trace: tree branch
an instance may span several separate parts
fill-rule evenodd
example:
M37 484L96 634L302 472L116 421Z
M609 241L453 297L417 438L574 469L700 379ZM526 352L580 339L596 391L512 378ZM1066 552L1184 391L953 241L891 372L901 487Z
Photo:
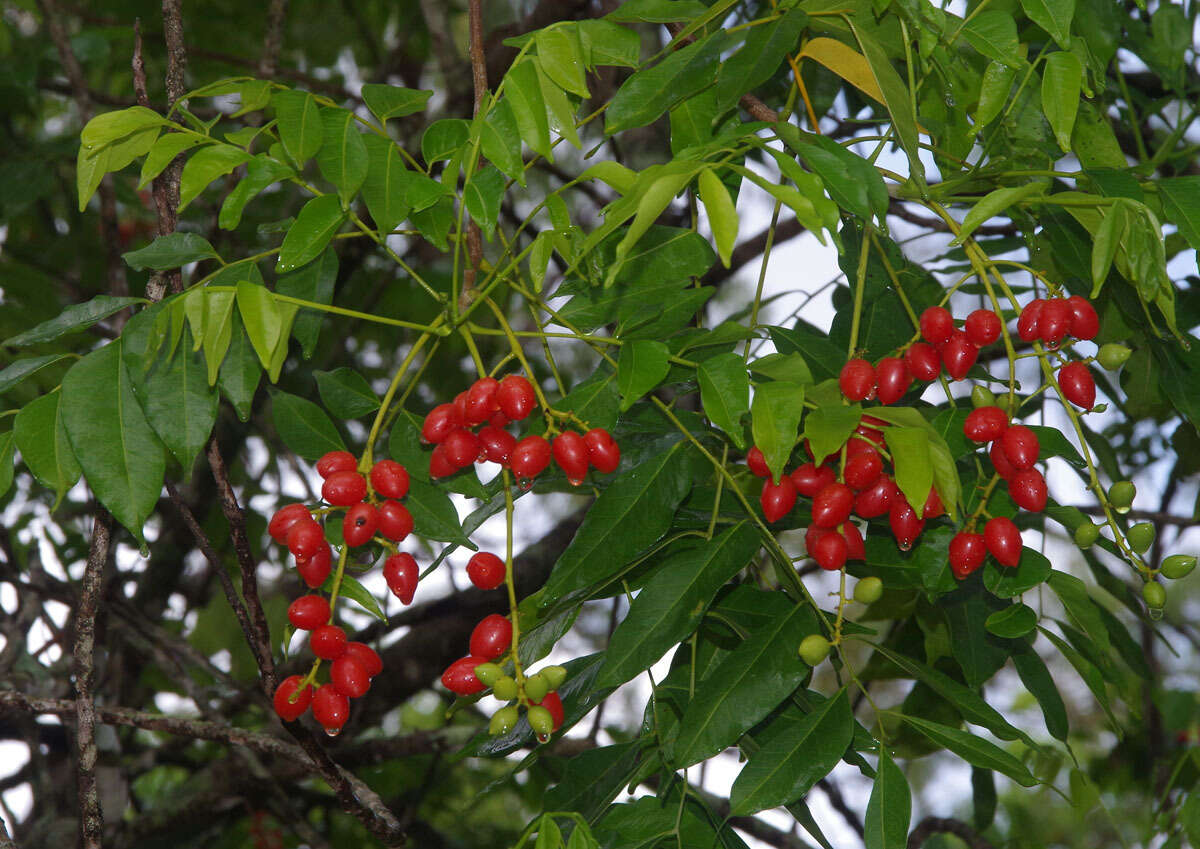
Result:
M277 71L279 54L281 50L283 38L283 25L287 14L288 0L271 0L267 16L267 32L264 41L263 52L258 63L258 75L263 78L270 79L276 75Z
M483 28L481 0L469 0L469 28L470 40L469 51L471 63L473 84L473 115L478 115L488 84L487 68L483 44ZM466 306L473 300L476 277L482 258L482 242L479 224L468 214L466 239L468 254L468 265L464 272L460 306ZM481 156L476 165L481 167L483 160Z
M963 821L952 818L940 818L931 816L923 819L910 834L907 843L907 849L919 849L929 837L934 834L945 833L952 834L964 841L972 849L993 849L993 846L969 825Z
M84 849L98 849L102 846L103 818L96 781L95 770L98 753L95 737L96 709L93 696L95 635L95 623L103 582L103 571L109 555L112 516L101 507L96 514L75 620L74 666L76 697L73 707L76 715L80 824Z

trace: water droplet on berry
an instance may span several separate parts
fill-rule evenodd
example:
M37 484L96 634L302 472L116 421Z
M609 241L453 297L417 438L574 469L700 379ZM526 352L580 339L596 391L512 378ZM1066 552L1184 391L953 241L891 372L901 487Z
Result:
M324 728L325 732L330 738L336 737L340 734L342 729L339 727L335 728Z
M550 735L537 735L538 742L544 744L548 742L550 738ZM1159 614L1161 617L1161 610Z
M532 487L533 483L532 479L523 478L518 481L519 488L524 491L529 491Z
M582 484L582 479L568 478L568 483L572 486L578 486Z
M1156 621L1161 619L1164 614L1164 608L1148 607L1147 612L1150 619Z
M897 545L901 551L906 552L911 551L913 543L910 541L900 542L898 541Z
M1132 505L1118 506L1114 505L1113 508L1117 513L1123 515L1129 513Z

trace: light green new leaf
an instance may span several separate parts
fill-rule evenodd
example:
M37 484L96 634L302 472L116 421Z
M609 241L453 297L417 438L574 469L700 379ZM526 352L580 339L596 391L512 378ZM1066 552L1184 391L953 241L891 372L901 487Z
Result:
M712 423L726 433L740 450L745 448L744 431L740 420L750 410L749 399L750 382L743 359L735 353L729 352L712 357L703 361L697 371L703 409Z
M575 125L575 106L564 91L545 73L539 57L534 63L543 98L546 105L549 124L550 128L557 133L570 144L578 149L583 149Z
M905 776L888 753L886 747L881 746L876 776L864 819L864 842L866 849L905 849L911 815L911 795Z
M295 221L289 229L283 241L276 266L276 273L290 272L308 263L322 253L344 221L345 215L339 198L335 195L324 195L309 200L301 209Z
M156 128L168 123L160 114L146 107L134 106L125 109L99 114L94 117L85 125L80 134L81 150L93 152L137 132L150 128Z
M584 76L584 58L578 30L572 26L557 26L536 31L534 38L539 64L554 83L564 90L584 98L591 96Z
M56 391L42 396L26 404L15 416L10 434L26 465L40 484L54 490L56 495L55 509L69 489L78 481L81 471L68 439L62 417L60 401L63 393ZM11 478L11 455L6 469Z
M633 196L624 200L632 201L636 198L636 211L632 222L617 247L614 261L609 268L605 278L605 287L612 286L627 256L639 240L650 228L675 197L690 181L695 171L688 163L680 163L677 167L665 166L659 171L647 170L647 174L653 173L658 174L639 197ZM614 229L625 219L620 215L606 217L606 226L611 222Z
M807 440L815 461L819 464L823 458L838 451L847 441L861 419L861 405L855 404L849 406L839 403L827 403L810 412L806 420L804 436Z
M94 351L75 364L62 380L63 419L72 448L90 486L101 503L144 545L143 525L156 506L161 491L165 465L163 445L149 424L135 395L121 355L121 341L117 340Z
M920 428L894 426L887 429L885 439L895 467L895 481L909 503L920 516L933 484L933 472L930 456L930 446L927 432Z
M503 91L511 106L516 124L519 129L521 139L535 152L552 162L553 156L550 144L547 110L534 61L528 58L513 65L506 74Z
M297 164L301 165L317 153L321 146L323 137L323 130L319 107L314 97L306 92L288 90L276 93L272 99L277 118L277 125L281 141L286 152Z
M258 154L248 163L245 174L231 192L226 196L219 213L218 224L222 229L233 230L239 225L246 204L266 188L276 182L292 177L295 173L292 168L266 154Z
M231 320L235 299L234 292L198 290L203 293L203 335L202 346L207 366L208 385L214 385L217 379L220 367L230 343L232 332L232 324Z
M251 161L251 156L241 149L232 145L214 144L201 149L190 157L184 167L181 175L179 210L181 211L213 181L230 172L236 167Z
M727 269L730 265L732 251L737 241L739 221L734 203L724 185L712 170L706 168L699 173L698 185L700 198L705 207L721 261Z
M481 129L480 141L482 154L503 173L523 186L526 182L524 165L521 154L521 140L520 133L510 101L506 98L502 98L494 104L488 113Z
M1083 79L1083 69L1079 59L1072 52L1061 51L1050 54L1046 59L1041 90L1043 111L1063 152L1070 152L1072 135L1080 101L1080 92Z
M1119 198L1104 211L1103 218L1093 237L1093 245L1091 259L1091 276L1093 287L1090 297L1095 298L1099 293L1107 277L1113 262L1125 238L1129 223L1128 203L1124 198Z
M282 316L279 306L272 294L265 286L242 280L236 284L236 300L239 311L250 341L264 368L268 367L279 339L282 328Z
M138 184L139 189L144 188L167 167L176 156L202 143L210 143L207 139L199 135L179 133L168 133L158 137L143 163Z
M669 370L669 350L666 344L652 340L634 340L622 346L618 363L618 385L621 395L621 410L625 411L652 389L658 386Z
M368 172L368 153L362 134L358 132L355 116L349 111L338 108L325 108L320 111L322 130L322 143L317 155L317 163L322 176L336 186L343 203L347 204L363 184Z
M1022 186L996 189L979 200L966 215L960 227L960 232L951 242L956 245L962 244L979 226L1030 196L1044 194L1048 188L1047 184L1040 182L1033 182Z
M752 433L755 444L763 454L774 480L778 481L782 477L786 463L797 440L797 431L804 412L804 388L787 382L773 381L756 387L751 407L752 421Z

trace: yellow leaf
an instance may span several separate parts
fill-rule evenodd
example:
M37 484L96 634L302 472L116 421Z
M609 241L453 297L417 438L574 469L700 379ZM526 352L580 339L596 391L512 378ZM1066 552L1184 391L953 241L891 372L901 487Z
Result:
M811 58L824 66L881 104L885 104L884 97L867 60L863 55L841 41L826 37L818 37L807 42L799 54L799 58Z

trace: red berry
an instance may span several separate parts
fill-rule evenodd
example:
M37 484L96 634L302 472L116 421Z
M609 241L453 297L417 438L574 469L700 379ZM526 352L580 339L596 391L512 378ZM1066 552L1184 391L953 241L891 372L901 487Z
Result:
M322 586L332 570L332 552L329 544L323 541L315 554L307 558L297 558L296 566L298 574L308 587L315 588Z
M459 409L453 404L444 403L435 407L425 418L422 428L422 438L427 442L438 444L442 443L451 433L464 425L465 421Z
M459 428L450 433L442 444L445 458L456 470L472 465L477 459L480 453L481 445L478 437L471 431L464 428Z
M1033 512L1040 512L1045 508L1048 496L1045 480L1040 471L1032 468L1017 472L1009 482L1009 492L1014 502L1023 509Z
M471 654L488 660L495 660L505 653L511 645L513 631L512 624L509 619L498 614L491 614L479 622L472 631L469 644Z
M470 559L467 566L467 574L473 585L481 589L488 590L496 588L504 582L506 573L506 566L504 561L495 554L481 551L473 555Z
M485 658L468 655L453 662L444 672L441 678L442 683L447 689L456 694L462 696L470 695L482 691L485 687L477 678L474 671L475 667L487 662Z
M508 463L513 449L517 441L513 435L501 427L490 424L481 429L478 434L485 460L504 465Z
M927 342L933 345L941 345L948 340L955 329L951 313L945 308L938 306L933 306L926 309L921 315L919 320L921 335Z
M347 471L354 472L357 468L357 460L350 452L342 450L328 452L322 456L316 464L316 470L323 479L327 479L331 474L341 471Z
M537 402L533 387L527 379L520 375L513 374L507 376L501 380L496 393L496 398L500 411L512 421L520 421L526 418L536 406Z
M300 692L293 702L291 698L298 688L304 677L297 675L293 675L284 679L278 686L274 694L273 701L275 711L280 718L286 721L295 721L307 710L313 699L313 691L311 685L306 685Z
M985 526L983 535L986 543L987 549L1000 564L1012 568L1016 568L1020 561L1023 545L1020 532L1016 525L1009 519L1005 517L994 517L988 521Z
M1007 458L1004 453L1002 444L1000 440L996 440L992 444L989 450L989 456L997 473L1005 480L1010 480L1018 471Z
M338 626L330 624L324 624L310 632L309 643L314 655L322 659L333 660L341 656L346 651L347 638L343 629Z
M392 460L382 460L375 463L369 475L371 486L378 494L386 498L399 499L404 498L407 494L410 482L409 475L405 467L401 464Z
M450 461L444 444L439 443L434 448L431 454L430 459L429 473L432 478L438 478L450 476L458 471L460 468Z
M810 462L797 467L789 476L798 494L811 498L827 486L836 482L836 473L832 467L823 464L819 466Z
M888 405L900 399L907 392L913 381L913 377L904 361L898 358L887 357L880 360L876 368L876 385L877 397L881 404Z
M815 538L813 546L808 553L824 570L835 571L841 568L845 564L848 554L848 546L845 538L837 530L829 529L824 533L819 535Z
M1040 334L1039 326L1041 313L1047 302L1040 298L1032 301L1023 308L1018 318L1017 329L1018 338L1026 342L1031 342L1039 338Z
M1088 369L1082 362L1071 362L1061 368L1057 376L1057 380L1065 398L1073 404L1085 410L1091 409L1095 405L1096 389L1094 380Z
M360 502L349 509L344 516L342 525L343 531L343 537L347 545L351 547L357 547L369 542L374 535L379 526L379 514L375 507L368 503Z
M748 452L746 458L747 465L752 474L758 477L765 478L770 476L770 471L764 456L761 451L757 446L752 446Z
M1088 341L1093 340L1099 331L1099 319L1095 310L1088 300L1078 295L1072 295L1067 299L1067 303L1071 308L1071 316L1069 324L1069 334L1077 339Z
M852 359L844 365L839 376L839 386L844 396L851 401L861 401L873 396L875 391L876 377L874 367L867 361L863 359Z
M616 470L620 463L620 448L608 431L602 428L593 428L584 434L584 442L588 451L589 461L601 474L609 474Z
M981 566L987 555L988 550L983 535L975 533L959 532L952 538L949 548L948 559L955 577L961 580L973 572Z
M847 560L853 560L860 561L865 560L865 546L863 538L857 526L852 521L847 521L842 525L841 534L845 539L847 547Z
M370 679L381 673L383 667L382 659L376 651L362 642L353 641L347 643L345 657L353 657L361 664Z
M330 671L330 680L337 691L349 698L359 698L367 693L370 687L370 677L362 664L357 657L346 653L332 663Z
M923 506L921 517L924 521L941 516L945 513L945 508L936 489L931 487L930 491Z
M571 485L579 485L587 474L589 463L588 450L582 436L574 431L568 430L561 433L554 439L552 447L552 454L555 461L567 477L568 481Z
M845 483L857 492L868 487L877 480L883 471L883 464L878 452L868 447L866 450L849 459L844 467L843 478ZM851 444L857 441L852 440Z
M487 421L494 412L500 408L496 400L499 381L491 377L485 377L475 381L468 391L466 402L466 423L472 425L477 425Z
M402 504L396 501L389 500L382 503L378 509L378 529L386 538L394 542L399 542L406 538L413 529L414 522L410 511Z
M862 422L855 429L854 434L862 439L856 438L852 438L849 444L856 442L864 443L870 446L878 448L883 446L885 441L883 433L879 430L864 423L869 419L873 422L879 421L870 416L862 416Z
M1023 425L1016 424L1009 427L1000 438L1001 445L1007 460L1018 471L1031 468L1038 459L1040 448L1036 434L1029 428Z
M299 630L313 630L327 623L330 617L330 605L326 599L317 595L308 595L295 599L288 607L288 618L291 624Z
M946 372L954 380L960 380L966 377L970 369L976 362L978 355L978 348L969 340L964 332L956 330L940 351Z
M331 505L348 507L363 501L367 493L367 487L365 479L355 471L338 471L331 474L325 481L322 488L322 497Z
M858 494L855 499L853 508L855 513L862 518L874 518L888 513L894 501L901 496L898 488L892 479L886 475L881 475L872 485Z
M277 542L283 543L286 539L287 533L296 523L305 519L311 520L311 514L304 504L294 503L281 508L272 516L268 526L268 534Z
M993 311L986 309L978 309L969 314L965 322L964 330L972 343L981 348L995 342L1000 337L1002 330L1002 324L1000 318Z
M496 427L503 428L510 423L509 417L497 409L488 419L488 423Z
M797 497L795 485L789 476L783 476L777 485L768 478L764 483L760 498L761 507L768 522L772 523L777 521L789 513L795 504Z
M936 380L941 371L941 357L933 346L923 342L917 342L910 346L906 352L904 357L907 367L914 377L925 382Z
M901 550L908 551L922 531L925 523L917 516L916 512L902 496L893 499L889 512L889 523L895 539Z
M1073 314L1072 306L1063 299L1049 299L1045 304L1038 319L1038 330L1040 338L1049 348L1056 348L1068 332Z
M854 503L854 494L850 487L841 483L833 483L822 489L813 499L812 514L812 520L814 525L825 528L831 528L841 524L848 518Z
M553 730L556 731L561 727L565 718L564 708L560 697L557 691L551 691L539 702L533 702L534 705L539 705L546 708L550 713L553 720Z
M349 712L349 699L331 683L323 685L319 688L313 698L312 709L314 719L325 728L327 732L335 733L343 727L348 718Z
M465 425L467 421L467 391L465 390L457 394L452 403L457 412L461 422Z
M383 569L383 575L390 591L406 606L412 602L419 579L419 571L415 560L412 555L406 552L390 555L386 560Z
M964 422L963 431L967 438L979 443L990 442L1001 437L1008 427L1008 416L999 406L987 406L973 409Z
M550 443L543 437L539 435L530 435L520 440L513 449L510 456L510 467L515 475L520 479L530 480L540 474L548 465L551 459L552 451Z
M294 524L289 530L286 538L289 551L298 559L311 557L319 551L321 546L325 544L325 539L322 527L310 517Z

